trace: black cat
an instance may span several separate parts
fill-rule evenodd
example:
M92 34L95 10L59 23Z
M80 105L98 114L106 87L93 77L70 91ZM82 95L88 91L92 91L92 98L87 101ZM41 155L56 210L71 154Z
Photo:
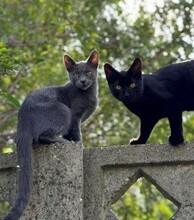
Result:
M187 111L194 110L194 60L175 64L168 65L158 70L152 74L142 74L141 60L137 57L128 71L116 71L110 64L105 63L104 68L109 87L113 96L123 103L128 109L139 117L141 122L140 134L138 139L132 139L130 144L145 144L148 139L153 128L158 121L163 118L168 118L171 130L171 134L169 138L169 143L172 145L177 145L184 142L182 127L182 112Z
M82 122L92 115L96 108L98 100L97 97L97 77L98 55L97 51L93 51L87 60L87 61L77 63L67 55L64 56L64 63L69 73L70 81L63 86L55 87L47 87L31 92L22 105L19 111L18 120L18 128L16 140L18 164L20 168L19 175L18 192L16 200L14 205L4 220L16 220L21 217L30 199L32 180L32 147L33 143L48 143L58 142L63 143L65 140L57 136L62 135L66 140L73 141L81 141L81 132L80 127Z

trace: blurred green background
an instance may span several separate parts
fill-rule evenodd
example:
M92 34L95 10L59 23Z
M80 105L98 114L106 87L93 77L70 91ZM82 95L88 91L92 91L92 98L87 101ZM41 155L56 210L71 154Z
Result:
M103 71L103 63L108 62L120 70L128 68L136 56L142 59L144 73L150 73L167 64L194 58L194 0L109 0L101 1L87 0L83 1L73 0L1 0L0 5L0 97L0 151L4 153L15 150L14 139L16 131L18 109L25 97L30 91L48 85L60 85L65 83L68 78L62 59L63 54L67 53L77 61L86 59L93 49L97 49L100 55L99 78L99 105L94 115L82 127L84 147L104 147L112 145L118 145L128 144L130 138L138 136L139 121L137 117L130 112L110 94ZM143 179L137 182L120 200L118 204L114 205L114 209L122 220L159 219L169 219L176 208L169 201L165 200L155 188L148 182ZM168 120L161 120L155 128L148 143L166 143L169 135ZM194 115L190 113L184 113L183 119L184 123L184 134L187 141L194 140ZM0 216L6 211L6 205L0 202ZM154 198L159 198L156 202Z

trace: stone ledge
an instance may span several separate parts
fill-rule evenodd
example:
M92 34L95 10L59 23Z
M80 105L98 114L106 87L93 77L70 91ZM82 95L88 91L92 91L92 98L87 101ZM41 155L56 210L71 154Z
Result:
M154 144L138 145L134 146L134 145L113 146L104 148L100 148L84 149L84 157L88 160L93 160L101 166L116 165L133 165L133 166L156 163L167 164L175 164L194 163L194 143L187 143L189 144L184 144L177 147L174 147L167 144L160 144L162 145Z
M8 154L0 154L0 171L6 169L12 168L16 168L17 163L16 160L16 153L10 153Z
M82 145L69 142L64 145L56 144L42 147L34 150L34 178L32 199L23 219L41 219L48 220L52 219L87 220L117 220L116 216L110 209L112 204L116 202L137 179L143 176L160 190L164 196L176 204L180 208L173 218L179 220L190 219L194 219L194 143L183 144L178 147L173 147L167 144L158 145L143 145L133 146L129 145L101 148L83 149ZM13 202L15 194L16 184L16 166L16 154L0 155L0 200L5 200ZM84 209L82 206L84 202Z
M98 220L105 220L116 219L116 216L110 218L110 211L111 205L119 199L137 179L143 176L156 186L162 194L176 204L179 208L178 212L174 215L173 219L179 220L190 219L194 219L194 186L194 143L188 143L177 147L173 147L167 144L157 145L151 145L126 146L114 146L106 148L102 148L84 149L84 178L85 182L84 203L84 220L89 220L93 219Z
M83 220L82 208L83 200L83 148L81 144L75 144L67 141L67 144L61 145L56 143L48 146L43 146L34 150L34 168L33 189L31 201L24 215L20 220L33 219L45 220L56 219L58 220L71 219ZM16 154L0 155L1 166L0 179L0 200L6 200L13 204L17 186L16 170L7 168L15 167L16 163ZM9 161L5 163L7 157Z

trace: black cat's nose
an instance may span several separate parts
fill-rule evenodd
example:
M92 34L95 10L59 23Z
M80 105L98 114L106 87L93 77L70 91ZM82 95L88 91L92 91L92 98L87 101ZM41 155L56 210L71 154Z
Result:
M124 94L124 96L128 97L130 95L129 92L126 91Z
M83 84L85 84L86 80L81 80L79 81Z

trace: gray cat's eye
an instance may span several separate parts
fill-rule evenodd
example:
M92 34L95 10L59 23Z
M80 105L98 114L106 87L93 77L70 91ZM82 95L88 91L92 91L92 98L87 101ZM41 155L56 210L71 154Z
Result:
M91 72L90 72L85 73L89 76L93 73Z
M73 75L74 78L78 78L78 74L76 73L74 74Z

